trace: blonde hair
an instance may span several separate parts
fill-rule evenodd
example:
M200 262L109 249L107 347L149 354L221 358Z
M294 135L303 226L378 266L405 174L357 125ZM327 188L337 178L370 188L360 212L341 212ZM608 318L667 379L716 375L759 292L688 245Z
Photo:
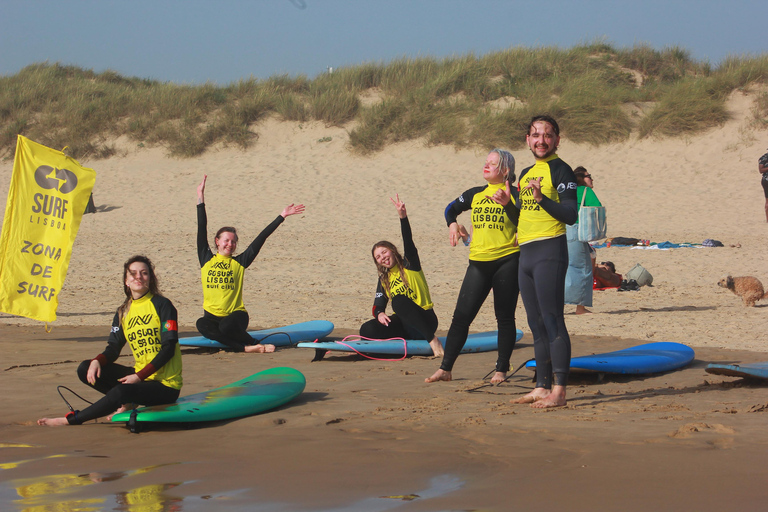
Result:
M504 173L506 181L513 183L516 181L515 168L515 160L513 155L508 151L499 148L495 148L489 152L492 153L496 153L499 157L499 169Z

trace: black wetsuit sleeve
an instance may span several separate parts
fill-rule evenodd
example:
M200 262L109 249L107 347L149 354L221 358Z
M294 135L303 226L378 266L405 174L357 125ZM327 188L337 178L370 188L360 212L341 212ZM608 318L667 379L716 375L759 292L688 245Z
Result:
M197 235L197 249L199 261L201 268L214 256L207 241L207 216L204 203L199 203L197 207L198 228Z
M282 215L278 215L276 219L265 228L253 241L244 252L234 258L237 261L245 268L249 267L258 254L267 239L285 220Z
M95 358L103 366L104 366L117 360L123 347L127 341L121 327L120 322L119 312L116 312L113 321L107 345L103 352Z
M384 292L380 279L377 284L376 292L372 312L374 318L377 318L379 313L386 313L386 307L388 303L388 297Z
M558 187L559 203L550 199L544 196L539 204L548 214L559 221L572 226L578 220L577 199L577 188L575 175L568 165L564 164L551 169L553 186Z
M407 268L410 270L417 272L421 270L420 260L419 258L418 251L413 241L411 228L407 217L403 219L400 219L401 231L404 247L404 258L408 261Z
M137 373L140 378L144 380L161 368L175 355L175 350L178 343L177 316L177 311L169 299L156 295L151 299L160 320L161 330L161 346L160 350L151 361Z
M472 201L475 195L488 186L484 186L482 187L476 187L466 191L463 193L456 199L447 205L444 213L446 222L448 226L457 221L458 215L466 211L471 209Z
M511 199L503 208L508 217L512 223L516 226L518 225L520 212L518 205L519 203L519 192L516 188L510 187L510 191Z

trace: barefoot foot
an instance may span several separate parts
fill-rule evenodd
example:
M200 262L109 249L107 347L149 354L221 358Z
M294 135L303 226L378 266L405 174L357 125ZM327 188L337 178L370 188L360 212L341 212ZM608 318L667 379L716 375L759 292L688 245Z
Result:
M518 404L532 404L547 397L551 392L550 390L543 388L535 388L534 390L527 394L522 397L512 400L511 399L511 403Z
M592 314L592 312L582 305L577 305L575 313L576 315L591 314Z
M532 408L538 408L542 409L560 407L567 405L566 396L566 388L563 386L554 386L552 392L547 396L530 404Z
M37 420L37 424L43 426L63 426L70 425L66 417L60 417L58 418L42 418Z
M113 413L105 417L106 421L111 421L113 416L117 414L135 409L139 406L136 404L128 403L130 404L125 404L120 407Z
M275 345L269 344L260 344L259 343L249 346L245 346L245 353L270 353L275 351Z
M436 337L431 341L429 343L431 348L434 356L437 357L442 357L444 354L443 346L442 345L437 337Z
M490 381L493 384L498 384L505 381L506 379L506 373L504 372L497 372L499 371L495 372Z
M425 383L430 383L440 381L452 381L452 376L451 372L445 371L439 368L432 376L425 379Z

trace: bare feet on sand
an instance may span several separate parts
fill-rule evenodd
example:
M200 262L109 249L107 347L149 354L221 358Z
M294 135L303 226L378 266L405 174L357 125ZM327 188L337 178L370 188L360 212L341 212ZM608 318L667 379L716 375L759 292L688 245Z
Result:
M250 353L270 353L275 351L275 345L269 344L257 344L259 343L249 346L245 346L245 352Z
M443 346L442 345L437 337L436 337L431 341L429 342L431 349L432 347L433 355L436 357L442 357L444 354Z
M506 379L506 373L504 372L495 372L490 381L493 384L498 384L505 381Z
M63 426L70 425L66 417L60 417L58 418L42 418L37 420L37 424L43 426Z
M547 397L552 392L548 389L542 388L537 388L522 397L512 400L511 403L518 404L532 404Z
M445 371L439 368L432 376L425 379L425 383L430 383L440 381L452 381L452 376L451 372Z
M577 305L575 313L576 315L591 314L592 314L592 312L582 305Z
M545 397L532 403L531 408L547 408L562 407L567 404L566 397L566 388L563 386L554 386L551 392Z

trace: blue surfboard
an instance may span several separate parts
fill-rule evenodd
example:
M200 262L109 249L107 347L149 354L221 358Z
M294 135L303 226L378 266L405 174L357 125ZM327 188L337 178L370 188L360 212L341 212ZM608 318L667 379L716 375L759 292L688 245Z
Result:
M257 342L267 344L272 344L278 347L294 345L302 341L309 341L324 337L328 335L333 331L334 327L333 323L325 320L314 320L290 325L286 326L248 332ZM179 344L184 347L227 348L226 346L216 341L200 336L186 337L179 339Z
M768 379L768 362L757 362L759 363L739 364L734 364L730 365L722 364L710 364L706 367L705 371L710 374L723 375L746 378L751 378Z
M367 354L405 355L406 351L408 355L415 355L428 356L432 355L432 349L426 340L376 340L362 340L341 342L331 341L324 341L315 343L307 342L299 343L297 347L302 348L324 349L330 351L349 352L357 352ZM490 332L477 333L469 335L461 353L485 352L497 350L497 331L488 331ZM518 329L516 336L517 342L522 338L523 332ZM445 337L439 337L441 344L445 347Z
M571 359L570 370L575 371L626 374L647 374L664 372L678 369L687 365L694 359L695 353L690 347L679 343L669 342L656 342L607 353L576 357ZM536 369L536 361L531 361L525 365L530 369Z

